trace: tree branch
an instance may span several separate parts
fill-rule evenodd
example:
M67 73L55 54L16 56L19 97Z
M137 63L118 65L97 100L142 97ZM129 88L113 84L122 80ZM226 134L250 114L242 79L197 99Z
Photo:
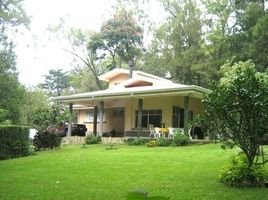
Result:
M263 165L268 162L268 158L267 160L264 160L264 161L260 163L256 163L255 165Z

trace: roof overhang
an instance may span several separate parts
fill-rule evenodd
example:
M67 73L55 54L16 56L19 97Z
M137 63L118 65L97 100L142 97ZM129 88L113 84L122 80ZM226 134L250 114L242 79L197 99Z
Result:
M129 90L123 91L103 90L95 92L77 94L73 95L65 96L54 97L49 100L56 102L69 103L75 103L79 102L80 103L99 100L116 99L137 98L142 98L158 96L190 96L195 98L202 99L204 95L205 94L209 92L210 92L210 90L200 87L194 85L190 86L173 88L158 88L142 90Z

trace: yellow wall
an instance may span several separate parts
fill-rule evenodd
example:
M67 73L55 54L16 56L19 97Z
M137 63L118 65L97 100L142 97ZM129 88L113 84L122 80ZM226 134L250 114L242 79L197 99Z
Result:
M173 106L178 106L182 108L184 107L184 97L152 97L148 98L144 98L143 101L143 109L146 110L150 110L161 109L162 111L162 120L166 127L171 127L172 125L172 110ZM135 127L135 112L138 108L138 99L131 99L127 105L126 112L127 113L125 120L125 131L130 130ZM194 116L203 112L203 105L200 99L192 98L190 96L189 103L189 111L193 111Z
M117 132L123 132L124 130L124 118L114 117L112 117L112 108L108 108L104 110L105 120L103 124L103 132L110 132L114 129ZM90 111L88 110L80 110L78 116L78 123L85 124L88 130L86 131L90 132L93 132L93 122L86 122L86 112ZM97 130L99 130L99 123L97 123Z
M128 131L135 127L135 112L138 108L138 98L130 98L123 101L121 106L125 108L125 118L112 118L112 108L105 108L105 115L104 132L109 132L114 129L117 131ZM172 106L178 106L182 108L184 107L184 97L172 97L166 96L168 97L149 97L143 99L143 110L151 110L162 109L162 120L166 127L172 126ZM203 105L200 99L190 97L189 102L189 111L193 111L194 115L203 113ZM86 110L79 110L78 123L84 123L86 116ZM93 123L85 123L87 127L89 132L93 132ZM116 107L120 107L117 104ZM97 127L99 127L99 122ZM113 103L116 104L116 102Z

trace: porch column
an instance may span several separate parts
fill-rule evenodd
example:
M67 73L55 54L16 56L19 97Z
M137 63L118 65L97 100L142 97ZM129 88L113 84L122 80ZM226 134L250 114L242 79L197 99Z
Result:
M97 133L97 109L98 111L97 106L94 106L94 110L93 125L93 134L96 135Z
M184 99L184 134L187 135L188 135L188 132L189 128L188 130L189 115L189 96L185 96Z
M100 119L99 126L100 124L99 129L99 133L98 133L101 137L103 134L103 120L104 116L103 118L104 112L104 101L100 101Z
M143 103L143 99L138 99L138 115L137 130L137 135L140 136L142 135L142 117Z
M69 143L71 143L71 133L72 129L71 131L72 127L72 119L73 107L73 103L71 103L70 102L69 107L70 116L68 120L68 125L67 136L69 139Z

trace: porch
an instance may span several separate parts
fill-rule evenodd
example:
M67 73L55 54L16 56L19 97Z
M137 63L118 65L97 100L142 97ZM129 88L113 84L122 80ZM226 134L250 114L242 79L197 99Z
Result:
M174 95L170 96L160 96L138 98L134 97L122 98L116 98L97 100L89 100L86 107L85 101L83 107L78 107L70 108L78 111L78 123L82 123L86 124L89 133L109 137L109 136L116 137L130 137L137 136L148 137L150 134L149 124L153 126L153 127L166 128L170 127L183 129L188 134L188 124L196 115L201 114L203 110L203 106L200 99L192 96L179 96ZM73 104L69 105L73 107Z

